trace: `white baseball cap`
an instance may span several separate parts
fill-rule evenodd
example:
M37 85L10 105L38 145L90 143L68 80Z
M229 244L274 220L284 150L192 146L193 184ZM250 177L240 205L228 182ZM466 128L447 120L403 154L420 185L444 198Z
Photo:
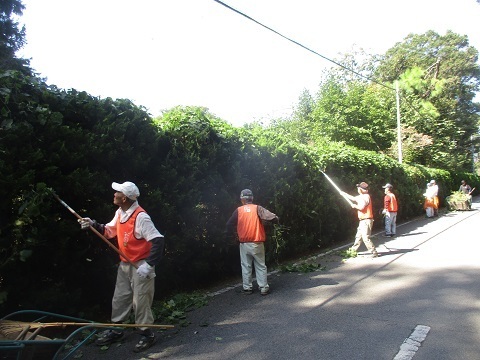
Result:
M123 183L122 184L114 182L112 184L112 188L117 191L122 193L127 197L132 200L136 200L140 195L140 193L138 187L133 183L128 181Z

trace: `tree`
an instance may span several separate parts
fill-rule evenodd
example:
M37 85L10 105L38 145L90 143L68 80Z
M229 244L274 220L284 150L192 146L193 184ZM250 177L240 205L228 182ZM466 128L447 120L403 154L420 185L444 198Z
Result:
M470 171L472 167L471 159L472 135L478 131L480 105L473 101L475 94L480 88L480 67L478 63L478 50L469 45L467 36L462 36L448 31L443 37L432 30L420 35L411 34L386 52L375 72L375 77L381 81L390 83L401 78L403 94L402 109L402 118L418 132L430 136L432 140L429 152L424 158L424 165L435 167Z
M394 92L387 87L383 87L375 83L370 84L364 81L354 81L346 82L333 70L321 84L310 114L298 119L296 128L304 128L309 135L304 137L309 141L320 143L326 140L341 142L361 149L385 152L390 146L395 137L395 103Z
M15 53L25 45L25 27L20 27L18 23L13 19L13 15L21 16L25 7L20 0L2 0L0 3L0 69L5 70L21 70L29 74L30 70L28 67L30 61L23 59L19 59L15 57Z

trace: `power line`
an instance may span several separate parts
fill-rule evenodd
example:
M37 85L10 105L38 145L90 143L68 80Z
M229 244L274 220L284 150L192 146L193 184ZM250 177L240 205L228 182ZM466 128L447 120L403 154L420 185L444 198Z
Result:
M285 39L326 60L333 63L338 66L342 68L355 74L360 77L377 84L390 90L396 91L396 89L392 87L361 74L337 62L313 50L297 41L292 39L269 27L238 10L219 0L212 0L219 4L231 10L253 22L280 36ZM418 110L407 100L406 103L417 115L421 116Z
M341 67L348 71L352 72L358 76L382 86L388 89L396 91L393 87L388 86L373 79L363 75L335 61L313 50L297 41L292 39L269 27L238 10L219 0L212 0L219 4L231 10L253 22L280 36L285 39L324 59L333 63L336 65Z

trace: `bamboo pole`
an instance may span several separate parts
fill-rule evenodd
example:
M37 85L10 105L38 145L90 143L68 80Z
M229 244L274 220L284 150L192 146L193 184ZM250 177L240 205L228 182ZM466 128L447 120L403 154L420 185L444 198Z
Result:
M99 232L94 228L91 226L88 227L92 231L99 237L111 248L127 261L133 266L138 269L138 266L133 262L125 255L123 251L122 251L116 247L107 239ZM57 200L75 216L79 219L84 219L79 215L69 206L62 200L60 199L56 193L52 190L52 194L56 200Z

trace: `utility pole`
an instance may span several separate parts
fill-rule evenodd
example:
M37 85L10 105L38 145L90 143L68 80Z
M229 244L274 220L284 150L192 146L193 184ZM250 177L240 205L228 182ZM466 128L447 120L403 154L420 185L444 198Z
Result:
M398 157L398 161L401 165L402 163L402 157L403 159L402 152L402 143L401 132L400 111L400 105L399 88L398 81L395 81L396 93L396 99L397 119L397 137Z

